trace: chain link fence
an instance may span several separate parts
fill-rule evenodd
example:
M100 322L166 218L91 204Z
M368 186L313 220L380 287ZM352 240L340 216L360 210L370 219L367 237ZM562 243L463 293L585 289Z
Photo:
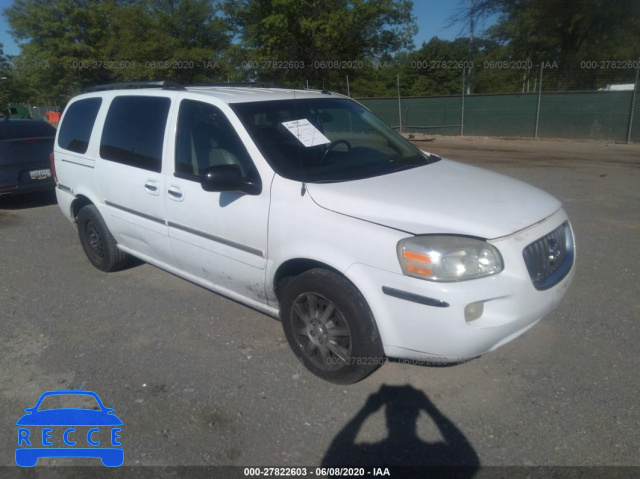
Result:
M640 108L638 96L640 68L640 59L632 61L585 61L564 68L556 62L543 62L535 65L529 61L485 61L478 63L463 61L414 61L393 66L388 69L374 68L369 80L363 72L350 84L346 74L341 81L334 75L330 84L321 83L321 88L342 92L357 99L388 123L403 133L505 137L586 139L609 140L619 142L640 142ZM33 118L47 121L55 125L61 110L58 106L45 107L25 105ZM364 94L367 82L382 86L388 96L373 98ZM297 87L320 88L308 83Z
M509 137L600 139L627 143L640 141L640 106L637 92L640 61L623 63L611 69L611 63L583 62L579 67L562 70L554 63L541 64L534 68L521 69L516 72L505 69L472 69L470 77L465 67L449 74L458 76L459 93L439 96L403 96L403 89L416 93L415 87L399 74L397 78L397 98L358 98L358 100L395 128L404 133Z

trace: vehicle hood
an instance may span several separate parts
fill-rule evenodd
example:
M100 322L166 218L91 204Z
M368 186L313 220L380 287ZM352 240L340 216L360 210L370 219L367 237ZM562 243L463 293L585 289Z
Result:
M343 214L417 235L439 233L470 235L490 239L506 236L538 222L551 215L561 207L561 203L546 192L518 180L482 169L449 160L442 159L436 163L390 174L361 180L335 183L313 183L306 185L310 196L321 207Z

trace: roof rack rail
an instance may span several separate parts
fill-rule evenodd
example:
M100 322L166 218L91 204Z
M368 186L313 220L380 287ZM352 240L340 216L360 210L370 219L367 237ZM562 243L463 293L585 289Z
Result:
M279 88L278 86L272 83L266 82L229 82L225 83L209 83L186 85L189 87L244 87L267 88Z
M164 90L185 90L185 87L179 83L171 81L142 81L138 82L126 82L98 85L85 89L85 93L111 90L126 89L157 88L160 88Z

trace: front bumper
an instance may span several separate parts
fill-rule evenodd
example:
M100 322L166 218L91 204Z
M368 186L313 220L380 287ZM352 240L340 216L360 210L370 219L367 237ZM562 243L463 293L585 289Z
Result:
M402 358L433 363L451 363L463 361L493 350L522 334L557 306L567 291L575 273L575 266L554 286L543 291L535 289L523 258L524 248L563 224L568 219L562 209L541 222L507 237L489 241L499 249L506 267L500 274L475 280L447 283L436 283L413 278L360 264L354 265L347 272L349 277L363 293L376 319L386 355L395 358ZM475 319L465 318L465 307L477 308L479 304L483 313Z

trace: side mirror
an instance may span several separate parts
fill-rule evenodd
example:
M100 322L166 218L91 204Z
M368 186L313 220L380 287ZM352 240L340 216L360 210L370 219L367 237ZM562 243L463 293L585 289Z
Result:
M243 178L241 171L238 165L228 164L208 167L201 173L201 185L203 190L213 192L239 192L251 195L259 195L261 192L261 184L260 180L254 181Z

